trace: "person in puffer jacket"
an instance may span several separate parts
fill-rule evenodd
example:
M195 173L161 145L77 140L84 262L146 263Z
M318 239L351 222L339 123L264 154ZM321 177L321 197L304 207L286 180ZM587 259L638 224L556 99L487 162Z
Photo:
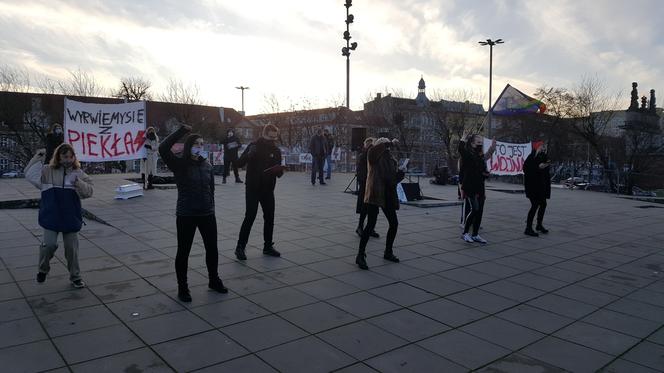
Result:
M76 288L85 288L85 282L81 279L78 257L78 233L83 225L81 199L90 198L93 193L92 182L89 176L82 171L78 162L73 148L68 144L61 144L54 151L49 164L43 164L46 151L40 149L28 164L25 170L26 177L29 182L41 190L41 197L38 222L40 226L44 229L43 242L40 248L37 281L43 284L50 269L50 261L58 247L57 242L58 234L62 233L66 259L72 285Z
M206 158L203 150L204 140L199 134L189 134L185 140L182 157L178 157L174 155L171 149L178 139L191 132L191 126L184 125L167 137L159 146L159 153L163 161L174 174L178 192L176 212L177 248L175 267L178 285L178 298L184 302L191 302L192 300L188 286L187 276L188 260L197 227L204 242L207 269L209 278L209 288L221 293L228 293L227 289L218 275L218 260L217 225L215 213L214 193L215 189L213 167Z

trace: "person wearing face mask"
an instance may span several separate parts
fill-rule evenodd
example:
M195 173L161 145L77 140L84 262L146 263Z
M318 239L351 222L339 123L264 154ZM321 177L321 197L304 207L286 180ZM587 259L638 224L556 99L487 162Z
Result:
M64 135L62 126L58 123L54 123L50 128L46 136L46 149L44 159L44 164L49 164L52 157L53 157L54 151L58 146L64 142Z
M68 144L62 144L54 150L52 158L48 164L43 164L46 151L41 148L28 164L25 170L26 178L30 183L41 190L41 197L39 211L39 225L44 229L43 242L40 248L37 282L43 284L50 270L50 261L58 247L58 235L62 234L66 260L72 286L76 288L82 288L86 286L81 277L78 256L78 234L83 224L82 215L81 200L93 196L92 180L81 169L73 148Z
M141 171L142 181L144 189L154 189L153 184L153 178L157 171L158 150L159 144L159 140L154 127L149 127L146 131L144 146L146 150L146 158L141 159ZM146 184L146 175L147 177L147 187Z
M279 257L280 253L274 248L273 235L275 207L274 191L276 184L276 179L283 175L285 168L282 164L281 152L276 145L279 135L279 128L270 124L264 127L261 138L249 145L238 160L238 167L247 166L246 179L246 212L241 228L235 252L238 260L247 260L245 250L253 223L256 217L259 203L263 211L264 225L263 237L264 239L263 254L268 256Z
M188 260L196 230L198 229L202 237L205 249L205 256L209 280L208 284L209 288L221 293L229 292L218 275L218 256L217 227L214 196L215 189L213 167L206 158L206 154L203 150L204 140L198 134L189 134L184 142L183 153L181 157L175 156L171 149L178 139L191 132L191 126L184 125L167 137L159 146L159 153L162 159L174 175L178 192L176 212L177 248L175 267L178 286L178 298L184 302L191 302L192 300L188 286L187 276Z
M533 152L527 157L523 165L524 177L524 185L526 197L530 200L531 206L527 216L527 224L524 234L531 236L538 237L537 231L545 234L549 232L542 224L547 204L546 200L550 198L551 193L550 170L550 162L547 155L547 146L541 141L533 142ZM532 223L537 212L537 224L535 230L532 229Z
M223 156L224 166L223 183L226 184L226 179L230 173L232 167L235 177L235 183L243 183L239 176L238 168L237 163L238 155L238 151L241 145L240 141L232 129L228 130L226 138L223 143L223 147L224 152Z
M485 154L482 149L483 145L483 137L479 135L470 135L464 134L460 140L458 150L460 154L462 171L461 169L459 173L463 175L463 182L461 188L464 197L470 207L470 211L466 217L462 238L465 241L470 243L475 242L485 244L488 242L478 234L480 228L486 196L485 191L485 180L489 175L486 164L486 160L490 158L495 149L496 141L494 138L492 144ZM472 236L469 232L472 226Z

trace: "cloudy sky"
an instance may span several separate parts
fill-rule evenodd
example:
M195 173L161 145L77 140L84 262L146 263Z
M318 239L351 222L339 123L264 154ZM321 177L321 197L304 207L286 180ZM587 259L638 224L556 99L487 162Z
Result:
M284 107L307 99L318 107L342 102L345 92L345 61L340 52L345 15L344 0L112 0L0 0L0 64L25 67L37 73L59 78L78 68L90 72L106 86L113 87L124 76L142 76L152 81L155 91L163 90L167 79L174 78L199 85L202 100L211 105L240 108L240 93L234 86L250 86L245 94L247 114L265 112L265 95L275 95ZM520 1L516 0L356 0L350 10L356 17L350 33L359 45L351 58L351 108L359 109L368 96L391 89L414 95L421 75L426 79L428 93L436 89L451 96L463 89L488 103L488 47L480 47L476 42L488 38L503 38L507 42L494 49L494 99L507 82L528 93L543 85L572 87L584 75L598 75L613 90L623 89L628 100L631 81L639 81L642 96L652 87L661 92L659 102L664 102L664 6L657 0Z

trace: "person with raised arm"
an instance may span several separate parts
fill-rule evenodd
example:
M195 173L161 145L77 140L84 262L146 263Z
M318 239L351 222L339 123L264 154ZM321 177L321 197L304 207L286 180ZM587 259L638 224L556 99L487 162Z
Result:
M159 153L162 159L174 175L178 192L176 212L177 248L175 267L178 286L178 298L184 302L191 302L192 300L188 286L187 276L188 260L196 230L198 229L202 237L205 249L205 257L209 281L209 288L221 293L227 293L228 289L224 285L218 274L218 241L214 194L215 190L213 168L203 151L204 141L199 134L191 134L191 126L183 125L168 137L159 145ZM185 138L182 156L178 157L170 150L176 142L186 134L190 134Z

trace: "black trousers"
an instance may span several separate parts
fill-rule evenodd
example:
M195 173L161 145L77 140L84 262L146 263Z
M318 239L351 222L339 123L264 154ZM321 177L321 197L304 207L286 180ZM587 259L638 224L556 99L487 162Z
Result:
M264 221L264 230L263 234L264 238L264 245L270 245L273 241L274 218L275 210L275 200L273 191L269 191L256 192L247 190L245 200L246 198L246 210L244 219L242 224L238 241L238 245L243 247L247 244L253 223L257 215L259 203L262 209Z
M531 227L536 213L537 213L537 224L538 226L542 224L547 204L546 200L545 198L541 199L536 199L530 198L531 207L528 213L527 220L527 227Z
M360 243L358 255L359 254L364 256L367 243L370 237L370 233L374 231L379 210L379 206L371 204L365 204L368 218L366 227L364 227ZM396 210L392 208L381 208L388 221L389 226L386 238L386 246L385 253L392 253L393 245L396 235L398 227L398 220Z
M311 182L315 184L316 177L316 173L320 174L319 175L319 180L321 183L325 181L324 180L323 169L325 161L325 157L324 155L318 156L314 155L312 158L312 165Z
M224 172L223 177L226 178L230 173L231 165L235 175L236 179L239 178L239 174L237 164L237 156L233 157L224 157Z
M484 204L486 199L485 195L481 194L476 194L471 197L467 195L466 199L470 206L470 211L466 217L466 219L463 234L468 233L472 225L472 235L474 236L478 235L478 234L482 219Z
M176 255L175 266L178 284L183 285L187 285L187 278L188 260L197 227L204 242L207 270L210 279L218 277L218 257L217 234L217 226L215 214L206 216L176 216L177 240L178 246Z

